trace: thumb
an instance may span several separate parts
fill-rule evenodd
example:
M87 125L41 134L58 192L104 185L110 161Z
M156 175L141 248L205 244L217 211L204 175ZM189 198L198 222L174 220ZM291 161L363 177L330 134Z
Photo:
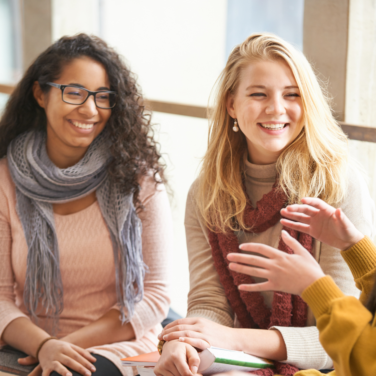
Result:
M187 361L192 374L196 374L200 363L200 359L198 354L196 350L192 347L191 346L187 346L187 351L186 353L187 357Z
M295 254L304 256L307 255L307 250L295 239L286 231L284 230L282 230L282 238L285 244L293 250Z
M19 364L26 366L38 363L38 360L32 356L28 356L24 358L19 358L18 361Z

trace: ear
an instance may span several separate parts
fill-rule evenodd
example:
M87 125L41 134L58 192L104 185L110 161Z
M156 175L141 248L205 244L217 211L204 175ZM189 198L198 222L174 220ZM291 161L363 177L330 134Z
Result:
M232 93L228 93L228 94L226 102L226 106L228 114L234 119L236 119L236 113L234 107L234 96Z
M34 97L39 105L40 107L45 108L45 95L42 90L38 82L39 81L35 81L32 88Z

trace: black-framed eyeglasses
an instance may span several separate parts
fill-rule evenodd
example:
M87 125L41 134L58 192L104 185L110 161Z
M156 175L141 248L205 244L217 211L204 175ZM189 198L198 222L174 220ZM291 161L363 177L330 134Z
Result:
M61 89L62 94L62 98L63 102L70 104L77 105L81 105L85 103L88 98L92 95L94 96L94 101L97 107L104 109L109 109L113 108L116 104L116 93L113 91L93 91L73 85L63 85L50 82L47 82L47 85Z

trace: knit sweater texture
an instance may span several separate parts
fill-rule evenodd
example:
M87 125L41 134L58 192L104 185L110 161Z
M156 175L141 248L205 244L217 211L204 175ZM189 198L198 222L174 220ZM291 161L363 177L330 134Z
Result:
M376 270L376 246L366 237L355 245L341 253L344 259L350 268L357 286L362 292L359 300L343 294L330 276L322 277L304 290L302 297L310 306L317 320L317 326L320 332L320 340L323 346L333 360L335 370L328 375L335 376L370 376L376 375L376 361L375 357L376 341L376 321L368 310L363 305L367 300L375 282ZM299 371L295 376L318 376L323 374L315 370Z
M188 310L187 317L203 317L229 327L240 327L239 323L230 306L214 266L208 235L208 231L199 212L195 198L198 180L191 187L187 201L185 222L190 274L190 289L188 297ZM319 333L313 313L309 309L305 328L275 326L270 329L278 329L285 341L288 358L284 361L301 369L325 369L333 367L333 362L321 345L319 339ZM363 177L356 169L351 168L347 197L338 205L361 232L370 237L374 236L376 226L374 205ZM337 249L314 241L313 246L313 255L319 263L325 274L330 275L344 294L359 298L359 293L354 284L352 275L349 268ZM275 164L267 165L255 165L246 160L246 189L254 207L264 194L270 192L275 181L276 175ZM281 234L282 225L279 223L260 234L238 232L237 236L240 244L249 242L266 244L277 249ZM262 292L266 305L271 307L274 292ZM258 283L263 279L254 278Z
M60 266L64 291L64 309L60 316L57 337L63 337L98 319L110 310L117 307L114 258L110 235L97 202L85 209L70 215L54 215L60 253ZM125 376L131 370L121 366L120 358L157 350L157 336L161 330L160 322L165 318L170 303L168 291L169 255L172 250L172 221L167 194L163 186L156 188L151 177L146 177L141 182L140 199L145 208L139 215L142 222L142 242L144 262L148 267L144 282L144 299L136 305L134 316L130 322L135 332L135 340L115 343L91 348L88 350L111 359ZM20 317L29 317L23 301L23 294L26 271L27 247L23 229L16 211L15 187L8 170L6 159L2 159L0 165L0 338L8 324ZM50 331L45 317L39 316L38 326Z

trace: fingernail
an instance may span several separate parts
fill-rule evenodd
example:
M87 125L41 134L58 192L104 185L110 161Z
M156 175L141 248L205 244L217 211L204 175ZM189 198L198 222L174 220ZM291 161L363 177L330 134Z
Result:
M67 372L65 376L71 376L73 375L69 372Z
M97 371L96 370L96 369L93 365L91 368L92 373L93 372Z
M86 371L85 374L87 376L91 376L91 373L88 371Z
M197 373L198 367L194 366L192 368L192 373L195 374Z
M159 334L158 337L159 341L162 337L161 334Z
M163 338L163 340L167 340L167 335L164 335Z
M184 337L179 337L179 341L184 342L185 341Z

